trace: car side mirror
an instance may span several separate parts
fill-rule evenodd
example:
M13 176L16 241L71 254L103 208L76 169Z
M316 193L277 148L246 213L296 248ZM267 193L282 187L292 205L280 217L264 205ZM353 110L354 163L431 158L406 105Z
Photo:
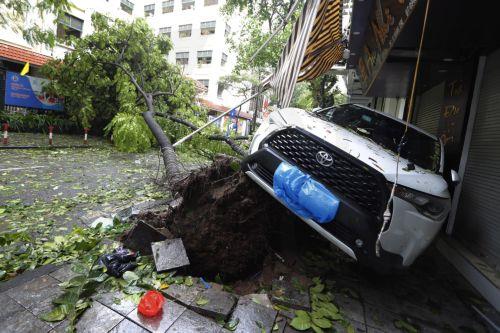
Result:
M452 169L451 172L451 180L452 184L457 185L461 182L461 179L457 171L456 171Z

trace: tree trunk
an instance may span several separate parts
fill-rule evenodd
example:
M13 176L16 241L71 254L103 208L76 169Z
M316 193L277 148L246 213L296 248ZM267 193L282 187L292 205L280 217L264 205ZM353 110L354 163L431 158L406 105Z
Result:
M152 101L152 96L148 95L146 102L148 109L148 111L141 113L146 123L152 132L157 141L160 146L164 164L166 170L167 180L171 186L174 193L179 183L185 176L185 172L170 141L154 118L154 107Z

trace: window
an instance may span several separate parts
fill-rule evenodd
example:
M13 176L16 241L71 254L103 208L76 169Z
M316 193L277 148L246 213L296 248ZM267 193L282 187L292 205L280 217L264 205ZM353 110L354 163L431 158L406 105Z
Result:
M189 52L179 52L177 53L176 54L176 63L180 65L187 65L189 61Z
M207 79L201 79L197 81L200 83L208 90L209 86L209 80Z
M222 53L221 64L221 66L224 66L226 64L228 56L226 55L228 54Z
M161 35L165 35L169 37L170 39L171 35L171 27L163 27L159 29L159 32Z
M218 83L217 94L218 97L222 97L223 92L225 87L224 86L222 83Z
M57 27L57 37L62 39L66 39L72 36L79 38L81 37L83 26L84 21L80 19L68 14L64 14L64 17L58 22Z
M174 8L174 0L171 0L167 1L163 1L162 4L162 14L169 13L173 12Z
M120 6L122 10L129 14L132 14L134 6L134 5L135 4L128 0L120 0Z
M197 55L198 63L199 64L210 64L212 61L212 50L208 50L204 51L198 51Z
M204 6L218 5L216 4L218 4L218 0L204 0Z
M192 24L188 24L186 25L180 25L179 28L179 36L180 38L189 37L191 36L192 26Z
M200 28L201 32L201 35L207 35L214 34L215 32L216 21L209 21L207 22L201 22Z
M226 22L225 32L224 36L227 37L228 37L231 32L231 28Z
M193 0L182 0L182 10L194 9L195 1Z
M151 4L149 5L145 5L144 8L144 13L145 17L152 16L154 15L155 9L155 4Z

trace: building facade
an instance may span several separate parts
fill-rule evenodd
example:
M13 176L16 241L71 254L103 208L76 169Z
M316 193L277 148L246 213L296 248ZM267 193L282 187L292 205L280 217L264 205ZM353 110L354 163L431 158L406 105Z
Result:
M61 38L69 34L78 37L92 33L91 16L96 12L127 21L142 17L146 19L155 33L168 35L172 39L174 47L168 57L169 61L181 65L185 75L194 79L207 88L202 97L212 102L229 106L236 103L239 99L223 88L219 83L221 76L231 73L235 63L235 56L227 46L226 38L230 33L238 30L238 26L234 20L226 20L219 11L223 0L173 0L165 1L143 0L74 0L70 9L62 21L54 23L54 18L49 15L41 25L46 29L51 29ZM50 58L61 58L72 48L62 43L58 43L52 48L42 45L29 45L23 38L20 32L4 26L0 31L0 91L1 95L0 108L4 106L6 72L10 71L19 73L26 62L30 61L30 76L38 77L38 68ZM34 22L40 24L39 19L34 13L29 13L25 23Z
M493 32L500 31L500 21L493 16L494 8L491 2L481 1L474 4L475 12L472 16L470 2L463 0L430 1L426 0L378 0L368 1L355 0L349 42L350 56L347 67L351 71L348 85L351 101L364 104L405 119L439 138L445 146L445 168L443 176L449 180L452 193L452 209L446 226L437 242L436 246L496 309L500 310L500 178L497 173L500 168L500 40ZM460 184L454 186L451 182L451 170L456 170L461 178ZM420 40L422 44L419 69L414 78ZM410 109L408 101L415 82L414 106ZM424 18L428 21L423 35Z

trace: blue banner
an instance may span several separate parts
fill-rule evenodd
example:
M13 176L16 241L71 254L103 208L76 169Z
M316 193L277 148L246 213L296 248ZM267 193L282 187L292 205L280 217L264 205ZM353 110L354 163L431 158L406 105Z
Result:
M6 74L6 79L5 102L6 105L18 106L39 109L62 111L63 109L62 100L43 92L43 87L49 80L30 76L22 76L17 73L8 71Z

